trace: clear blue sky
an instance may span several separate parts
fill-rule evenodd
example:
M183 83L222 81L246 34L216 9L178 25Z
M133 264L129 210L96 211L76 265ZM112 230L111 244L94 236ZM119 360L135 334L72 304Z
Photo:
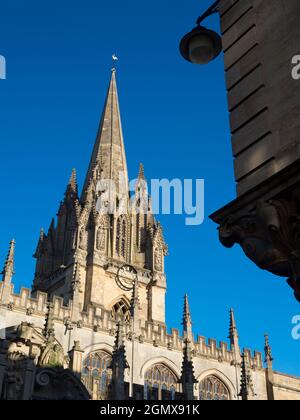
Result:
M0 53L7 58L7 81L0 80L0 128L1 150L0 179L1 202L0 211L0 260L4 261L9 240L14 236L17 242L15 284L31 286L35 264L32 258L41 226L47 229L51 219L56 213L72 168L76 166L81 187L87 167L99 120L110 75L111 54L116 52L120 58L117 75L128 164L131 179L137 175L139 161L144 162L147 178L204 178L206 183L205 202L205 223L198 227L186 227L183 216L161 216L170 253L166 263L168 280L167 319L169 327L180 327L184 292L189 292L195 333L222 340L228 336L228 313L230 306L235 309L242 346L263 351L263 333L269 332L274 354L276 369L300 375L298 359L300 343L291 339L291 318L300 311L285 280L259 270L246 258L238 247L228 250L220 245L215 225L208 219L208 215L235 197L235 191L222 57L206 67L196 67L182 60L178 52L179 39L193 26L196 17L212 2L206 0L166 1L115 0L111 2L95 0L33 1L12 0L1 4L0 27ZM207 19L207 25L218 28L218 16Z

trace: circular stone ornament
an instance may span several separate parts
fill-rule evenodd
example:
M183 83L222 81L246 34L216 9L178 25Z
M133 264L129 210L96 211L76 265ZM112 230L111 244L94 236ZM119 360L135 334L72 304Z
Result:
M124 264L117 270L116 281L117 285L123 290L125 291L129 291L133 289L134 285L137 281L137 270L132 266L128 264Z

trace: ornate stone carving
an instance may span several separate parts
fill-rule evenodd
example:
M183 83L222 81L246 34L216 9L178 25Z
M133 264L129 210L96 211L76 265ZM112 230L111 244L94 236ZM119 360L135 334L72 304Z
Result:
M101 325L94 325L93 329L95 333L96 331L96 333L100 331L101 331L100 326Z
M34 308L30 307L26 309L26 315L29 316L33 315L34 312Z
M65 326L66 332L68 331L72 331L73 329L73 325L71 319L68 317L66 317L63 321L63 322Z
M240 245L248 258L249 258L259 267L280 276L288 277L288 284L293 288L296 299L300 301L300 212L298 202L293 196L288 198L265 201L258 201L253 209L247 213L235 218L229 217L222 223L219 229L219 234L220 240L225 247L232 247L236 242Z
M39 365L42 366L63 366L64 364L64 353L62 348L56 341L52 340L46 345L46 346L43 350L41 356L40 355Z
M7 308L11 311L15 310L14 309L14 304L15 303L11 302L7 305Z
M36 383L40 386L44 387L49 385L51 381L51 379L55 377L55 373L49 369L42 369L36 376Z
M157 271L161 272L163 268L162 265L162 249L160 247L156 247L154 251L154 270Z
M96 244L97 251L98 250L103 252L104 251L105 251L106 233L105 229L103 227L99 227L97 231Z

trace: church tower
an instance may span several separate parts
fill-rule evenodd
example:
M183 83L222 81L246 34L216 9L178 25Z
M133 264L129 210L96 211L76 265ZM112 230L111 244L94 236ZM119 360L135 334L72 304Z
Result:
M116 79L116 69L112 69L111 77L101 120L82 192L79 197L75 170L73 170L57 215L57 224L53 219L47 233L41 231L35 255L37 261L32 293L39 291L47 292L50 299L55 295L63 298L65 302L74 301L72 310L74 321L90 305L111 311L113 318L129 315L132 284L132 279L127 272L131 266L136 271L139 299L139 319L151 322L165 324L165 304L166 278L164 268L164 258L167 252L161 225L156 221L152 213L143 166L141 164L133 194L130 194L124 142L121 122Z

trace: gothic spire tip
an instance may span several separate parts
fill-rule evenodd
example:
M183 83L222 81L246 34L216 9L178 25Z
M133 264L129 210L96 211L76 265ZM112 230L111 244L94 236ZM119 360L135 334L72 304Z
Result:
M113 54L112 57L112 70L111 68L112 73L115 73L116 71L116 63L118 60L118 58L116 54Z

